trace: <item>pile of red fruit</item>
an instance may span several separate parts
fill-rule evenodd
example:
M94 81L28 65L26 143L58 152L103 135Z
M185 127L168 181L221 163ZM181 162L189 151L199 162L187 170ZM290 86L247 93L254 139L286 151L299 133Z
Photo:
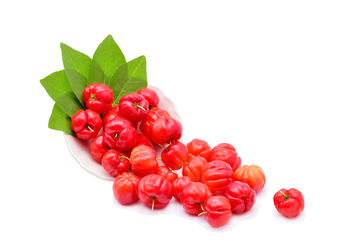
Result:
M125 205L134 203L139 200L148 207L155 209L166 208L173 196L182 203L183 207L188 214L196 216L205 215L208 222L211 226L218 227L227 223L233 214L241 214L251 209L255 201L255 195L265 186L265 176L261 168L255 165L241 165L241 159L232 145L225 143L220 144L211 149L207 142L199 139L194 139L186 145L178 141L182 135L182 127L179 121L175 119L165 110L158 108L159 98L154 90L147 88L141 89L136 93L129 93L121 98L118 105L112 107L113 97L113 92L107 85L95 83L86 87L83 92L83 99L87 109L77 111L71 119L71 128L79 139L90 140L90 151L93 158L102 165L107 172L115 178L113 189L114 195L118 202ZM162 146L161 159L165 166L159 165L154 146ZM182 168L182 177L177 175Z

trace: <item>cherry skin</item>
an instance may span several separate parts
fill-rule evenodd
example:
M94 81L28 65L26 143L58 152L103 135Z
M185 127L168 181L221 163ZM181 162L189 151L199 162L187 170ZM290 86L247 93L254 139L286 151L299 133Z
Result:
M88 109L86 110L79 110L72 116L71 121L71 127L72 129L75 133L77 137L83 140L89 140L97 136L102 126L102 121L100 115L96 112L92 110Z
M121 174L130 170L130 165L129 158L124 154L116 150L112 149L106 152L103 157L101 162L103 167L111 176L116 177Z
M156 174L158 171L159 166L154 148L144 145L139 145L132 150L130 157L130 161L132 169L133 172L137 175L141 177L151 174Z
M255 165L245 165L235 170L233 176L234 180L238 180L246 183L257 193L261 191L265 184L266 180L263 170L259 166Z
M206 202L205 207L205 211L200 214L206 214L206 219L209 224L213 227L220 227L228 223L232 215L231 207L229 201L226 197L222 196L210 196Z
M226 188L225 194L224 195L229 199L231 206L232 212L235 214L241 214L250 210L254 204L255 200L255 191L246 183L239 181L232 181Z
M292 188L288 190L284 189L279 190L274 196L273 200L276 208L280 214L288 218L292 218L296 217L303 211L304 207L304 197L302 193L296 189Z
M160 166L158 170L158 173L156 174L160 175L166 179L171 183L173 183L178 177L179 176L168 168L169 167L164 166Z
M181 202L182 194L184 187L188 185L188 184L192 182L193 181L189 178L191 177L184 176L183 177L179 177L173 181L173 195L177 200Z
M202 174L204 170L206 170L208 166L208 162L203 157L199 156L196 156L192 158L186 163L185 164L182 171L183 176L187 176L191 178L192 181L197 182L201 182L202 180Z
M101 114L101 113L106 112L112 108L113 96L113 91L106 85L102 83L93 83L86 87L83 91L83 100L85 103L87 108Z
M148 102L150 107L157 107L159 102L159 98L157 94L153 89L147 88L141 88L137 93L143 96Z
M203 170L202 177L202 182L207 185L213 194L220 195L224 193L227 186L233 179L232 178L233 172L231 166L227 163L221 160L214 160L210 162L209 161L207 168Z
M205 184L198 182L191 182L183 188L181 200L183 207L188 214L199 216L197 215L206 210L204 210L204 205L208 198L212 195L209 189Z
M160 209L166 207L169 203L172 198L173 190L172 184L167 180L161 176L157 174L153 174L145 176L141 179L138 188L138 194L140 201L148 207L152 209Z
M162 151L161 158L163 162L165 165L173 170L178 170L182 168L187 161L188 159L188 153L185 145L182 143L178 141L174 141Z
M186 146L189 153L190 154L194 156L200 156L208 160L211 149L209 145L206 141L199 139L193 139L192 141L187 144L187 146Z
M109 150L109 148L104 141L104 136L105 135L101 134L97 136L91 141L91 142L89 146L91 156L92 156L94 160L100 163L104 154Z
M148 113L149 109L149 105L147 101L143 96L136 93L131 93L122 97L119 102L119 110L122 117L126 118L132 122L138 122L144 119Z
M139 181L140 180L137 176L132 173L128 172L125 172L117 177L114 181L113 188L113 192L116 199L120 204L124 205L128 205L138 201L138 196L137 192Z

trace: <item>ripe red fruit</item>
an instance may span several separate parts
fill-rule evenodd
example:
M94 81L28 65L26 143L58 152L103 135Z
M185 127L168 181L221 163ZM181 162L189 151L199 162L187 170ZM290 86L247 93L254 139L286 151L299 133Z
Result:
M232 212L236 214L240 214L250 210L254 204L255 200L255 191L246 183L238 181L232 181L226 188L225 195L228 199L230 201Z
M130 161L132 169L133 172L137 175L141 177L151 174L156 174L158 171L159 165L156 159L156 154L154 148L144 145L139 145L132 150L130 157Z
M200 214L206 214L206 219L209 224L213 227L219 227L224 225L228 223L232 215L232 213L230 203L228 199L223 196L210 196L206 202L205 207L205 211Z
M226 162L232 167L233 171L240 167L241 163L241 159L238 155L235 149L232 145L225 143L218 145L211 150L209 157L209 161L216 160L221 160Z
M119 102L119 110L122 117L126 118L132 122L138 122L145 118L148 113L149 109L149 106L147 100L142 96L136 93L129 93L121 98Z
M145 135L150 138L152 137L152 131L154 123L157 119L162 118L167 118L171 117L167 111L159 108L154 107L150 109L148 114L147 115L142 121L140 125L140 129L144 135Z
M181 169L188 158L188 153L185 145L182 143L178 141L174 141L162 151L161 158L164 164L168 167L174 170L178 170Z
M106 112L112 108L113 96L113 91L107 85L100 83L93 83L85 88L83 91L83 100L85 103L87 108L92 110L98 113L101 113Z
M94 160L98 161L96 162L101 162L101 160L103 156L109 149L105 142L104 141L104 136L105 135L101 134L97 136L91 141L91 142L89 146L90 152Z
M173 194L175 198L179 201L181 201L182 195L183 190L185 186L186 186L193 181L189 178L190 177L184 176L176 179L173 183Z
M149 88L141 88L137 93L143 96L148 102L150 107L157 107L159 102L159 98L156 92L153 90Z
M153 145L150 139L146 136L140 133L138 133L137 138L137 142L136 146L140 145L144 145L149 146L153 148Z
M279 190L274 196L274 203L276 208L280 214L286 217L291 218L298 216L303 210L304 208L304 198L302 193L296 189L292 188L288 190L284 189Z
M152 130L151 137L154 143L159 144L171 143L169 142L174 141L175 141L180 139L182 135L182 127L179 121L176 120L172 118L159 118L154 122Z
M168 167L164 166L160 166L158 170L157 174L163 177L169 181L171 183L173 183L178 177L178 175L170 170Z
M119 110L119 106L117 105L115 106L106 112L102 119L103 123L103 125L107 124L110 121L117 117L121 117Z
M132 173L128 172L125 172L117 177L114 181L113 188L113 192L116 199L120 204L127 205L131 204L137 201L138 201L138 195L137 193L139 181L140 179Z
M117 117L112 120L108 122L107 123L104 127L105 139L104 139L107 145L111 148L115 148L121 151L126 151L131 149L136 146L137 142L137 132L136 130L128 120L121 117Z
M172 197L173 191L172 184L167 180L161 176L157 174L153 174L145 176L141 179L138 188L138 194L140 201L150 208L155 209L159 209L163 208L168 205Z
M221 160L214 160L210 162L209 161L207 169L203 170L202 178L202 182L208 186L212 193L217 195L220 194L224 193L227 186L232 180L233 171L229 164Z
M86 110L80 110L78 111L72 116L71 121L71 127L72 129L75 133L77 137L83 140L89 140L95 137L99 132L102 126L102 121L99 114L92 110L88 109Z
M244 182L248 184L257 193L262 190L265 184L266 179L262 169L258 166L254 165L245 165L235 170L233 176L234 180L236 180Z
M183 176L187 176L191 178L192 181L197 182L201 182L202 180L202 174L203 170L207 169L208 164L206 160L206 159L203 158L199 156L195 156L186 163L183 168L182 172Z
M208 160L211 149L209 145L206 141L199 139L193 139L192 141L187 144L187 149L190 154L194 156L200 156Z
M181 200L182 204L184 208L187 213L193 215L197 215L204 211L204 205L207 200L211 195L211 193L209 189L205 184L198 182L191 182L183 188Z
M101 162L103 167L111 176L116 177L121 174L130 170L130 163L127 156L124 154L116 150L112 149L106 152L103 157Z

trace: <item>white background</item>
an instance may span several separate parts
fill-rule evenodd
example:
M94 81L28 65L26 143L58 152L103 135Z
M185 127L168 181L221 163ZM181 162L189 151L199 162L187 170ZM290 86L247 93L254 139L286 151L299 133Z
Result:
M348 234L349 221L350 93L350 5L349 1L280 1L178 1L81 1L34 1L8 1L1 3L0 13L1 35L0 44L1 84L0 107L1 111L0 226L0 251L258 251L294 251L323 249L335 251L349 251ZM233 143L245 164L259 164L265 171L267 183L252 211L246 215L233 217L228 225L220 229L210 228L204 218L187 217L179 204L173 203L165 210L152 212L148 209L136 206L121 207L113 200L111 182L103 181L85 172L70 155L61 133L47 129L47 123L53 104L38 81L54 71L62 69L59 42L63 42L92 56L96 47L108 34L112 34L128 60L144 54L147 59L149 83L162 89L176 104L184 123L183 140L187 142L196 137L205 139L213 146L221 142ZM272 201L273 194L282 187L296 187L305 194L305 211L297 219L289 220L277 214Z

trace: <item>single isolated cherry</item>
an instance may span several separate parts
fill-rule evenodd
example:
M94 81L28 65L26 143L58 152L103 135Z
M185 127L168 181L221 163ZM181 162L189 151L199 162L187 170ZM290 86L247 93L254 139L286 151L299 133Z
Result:
M147 101L143 96L136 93L129 93L121 98L119 102L119 110L122 117L126 118L132 122L138 122L145 118L148 113L149 109L149 105Z
M296 189L292 188L288 190L284 189L279 190L274 196L273 201L274 199L274 204L278 212L282 215L288 218L292 218L297 216L303 211L304 207L304 198L302 193Z
M100 83L93 83L86 87L83 91L83 100L85 103L87 108L92 110L98 113L102 113L106 112L112 108L113 96L113 90L108 87L107 85Z
M137 93L143 96L148 102L150 107L157 107L159 102L159 98L157 94L153 89L147 88L141 88Z
M121 174L130 170L130 165L129 158L124 154L114 149L111 149L106 152L103 157L101 162L103 167L111 176L116 177Z
M138 193L137 193L139 181L140 180L137 176L130 172L125 172L117 177L114 181L113 188L113 192L116 199L120 204L127 205L131 204L138 201Z
M144 177L140 180L138 188L138 194L140 201L153 210L154 209L160 209L166 207L169 203L172 198L173 192L173 188L171 183L167 180L161 176L157 174L152 174Z
M79 110L72 116L71 121L71 127L72 129L75 133L77 137L83 140L89 140L95 137L99 132L102 126L102 121L99 114L92 110L89 109L85 110Z

